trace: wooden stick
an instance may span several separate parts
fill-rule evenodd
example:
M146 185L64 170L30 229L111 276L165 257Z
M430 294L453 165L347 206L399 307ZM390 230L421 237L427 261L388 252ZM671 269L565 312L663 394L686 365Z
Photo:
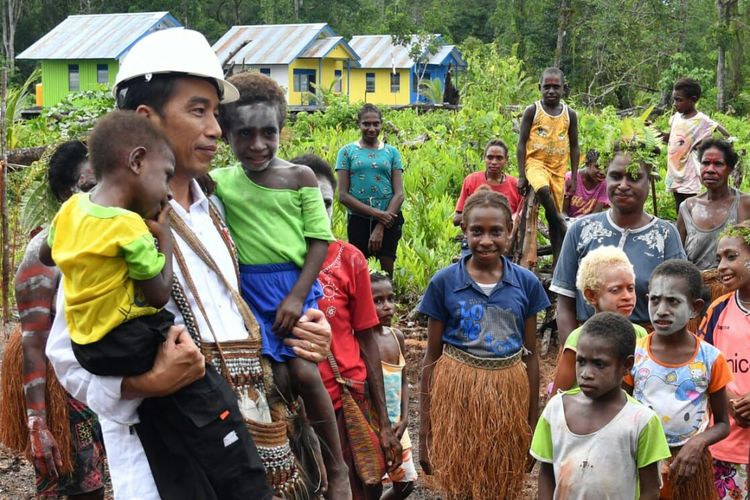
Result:
M8 69L3 66L0 79L0 166L2 171L0 173L0 212L2 216L2 225L0 236L3 251L2 260L2 318L0 324L2 327L4 338L8 339L8 333L6 330L6 323L10 317L10 302L9 293L10 269L8 227L9 227L7 200L7 118L6 114L7 86Z
M653 211L653 215L658 218L657 201L657 195L656 190L655 181L652 177L651 180L651 189L652 193Z

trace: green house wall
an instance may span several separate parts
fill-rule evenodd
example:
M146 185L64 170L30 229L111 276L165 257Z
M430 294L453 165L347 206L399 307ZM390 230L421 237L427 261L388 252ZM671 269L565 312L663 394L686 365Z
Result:
M113 85L119 66L115 59L109 60L42 60L42 85L43 101L42 105L46 107L55 105L70 93L68 77L68 65L73 64L79 64L80 91L95 90L100 87L97 81L97 64L108 64L108 71L109 87Z

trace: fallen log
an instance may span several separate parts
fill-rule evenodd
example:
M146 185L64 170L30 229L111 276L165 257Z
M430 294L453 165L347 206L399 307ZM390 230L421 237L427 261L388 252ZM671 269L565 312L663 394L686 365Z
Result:
M30 166L35 161L39 160L48 146L38 146L40 147L23 148L15 149L8 152L8 164L12 169L12 164Z

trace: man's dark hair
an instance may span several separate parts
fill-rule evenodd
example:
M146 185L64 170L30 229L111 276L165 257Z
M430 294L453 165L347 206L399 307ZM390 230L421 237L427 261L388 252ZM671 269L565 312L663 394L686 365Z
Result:
M632 323L625 317L619 314L608 312L601 312L594 315L586 321L582 327L580 339L586 336L604 340L610 344L619 361L623 362L630 356L634 354L636 342L636 335Z
M283 127L287 112L287 105L284 91L273 79L259 73L249 71L232 75L228 80L236 87L240 95L239 100L226 104L221 105L219 111L219 122L226 135L231 117L231 112L239 106L257 103L266 103L276 107L279 121L279 130Z
M682 91L686 97L690 98L693 97L697 100L702 96L702 90L699 82L693 79L689 78L684 78L677 81L673 86L673 90L678 91Z
M99 120L90 134L88 142L90 162L98 181L103 176L123 166L132 150L140 146L145 147L149 153L163 148L169 151L169 144L163 132L147 118L132 111L115 111L108 114Z
M79 140L72 140L60 144L50 158L48 172L48 179L51 191L57 200L61 202L65 201L76 186L78 181L80 168L82 164L86 160L88 152L86 145Z
M700 299L704 297L703 288L704 286L701 272L696 265L689 261L680 259L669 259L658 265L653 271L649 281L653 280L656 276L682 278L687 285L689 299L694 300Z
M329 181L334 191L336 190L337 182L332 169L329 163L319 156L311 153L298 156L290 160L290 163L308 166L313 171L316 176L320 176Z
M732 144L724 140L711 138L702 141L698 149L698 157L702 160L703 155L708 149L713 148L719 149L723 153L725 162L730 169L734 169L738 163L739 157L737 153L735 152Z
M182 73L165 73L163 74L153 74L148 82L145 77L139 76L122 83L118 88L117 95L117 108L124 110L134 110L141 105L146 105L154 109L156 113L163 117L163 108L172 96L177 82L180 78L197 78L212 83L220 97L222 92L214 79L190 75Z

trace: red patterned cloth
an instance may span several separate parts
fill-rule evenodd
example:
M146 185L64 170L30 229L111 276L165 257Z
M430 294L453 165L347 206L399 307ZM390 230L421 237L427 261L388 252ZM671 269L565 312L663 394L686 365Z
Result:
M318 302L319 309L323 311L332 329L332 337L331 350L341 373L344 378L364 383L367 376L366 367L360 353L359 342L355 336L355 332L374 327L379 323L372 296L368 266L363 254L353 245L340 240L330 244L326 258L318 278L323 290L323 296ZM330 395L336 409L341 408L340 388L327 361L318 364L322 379Z

